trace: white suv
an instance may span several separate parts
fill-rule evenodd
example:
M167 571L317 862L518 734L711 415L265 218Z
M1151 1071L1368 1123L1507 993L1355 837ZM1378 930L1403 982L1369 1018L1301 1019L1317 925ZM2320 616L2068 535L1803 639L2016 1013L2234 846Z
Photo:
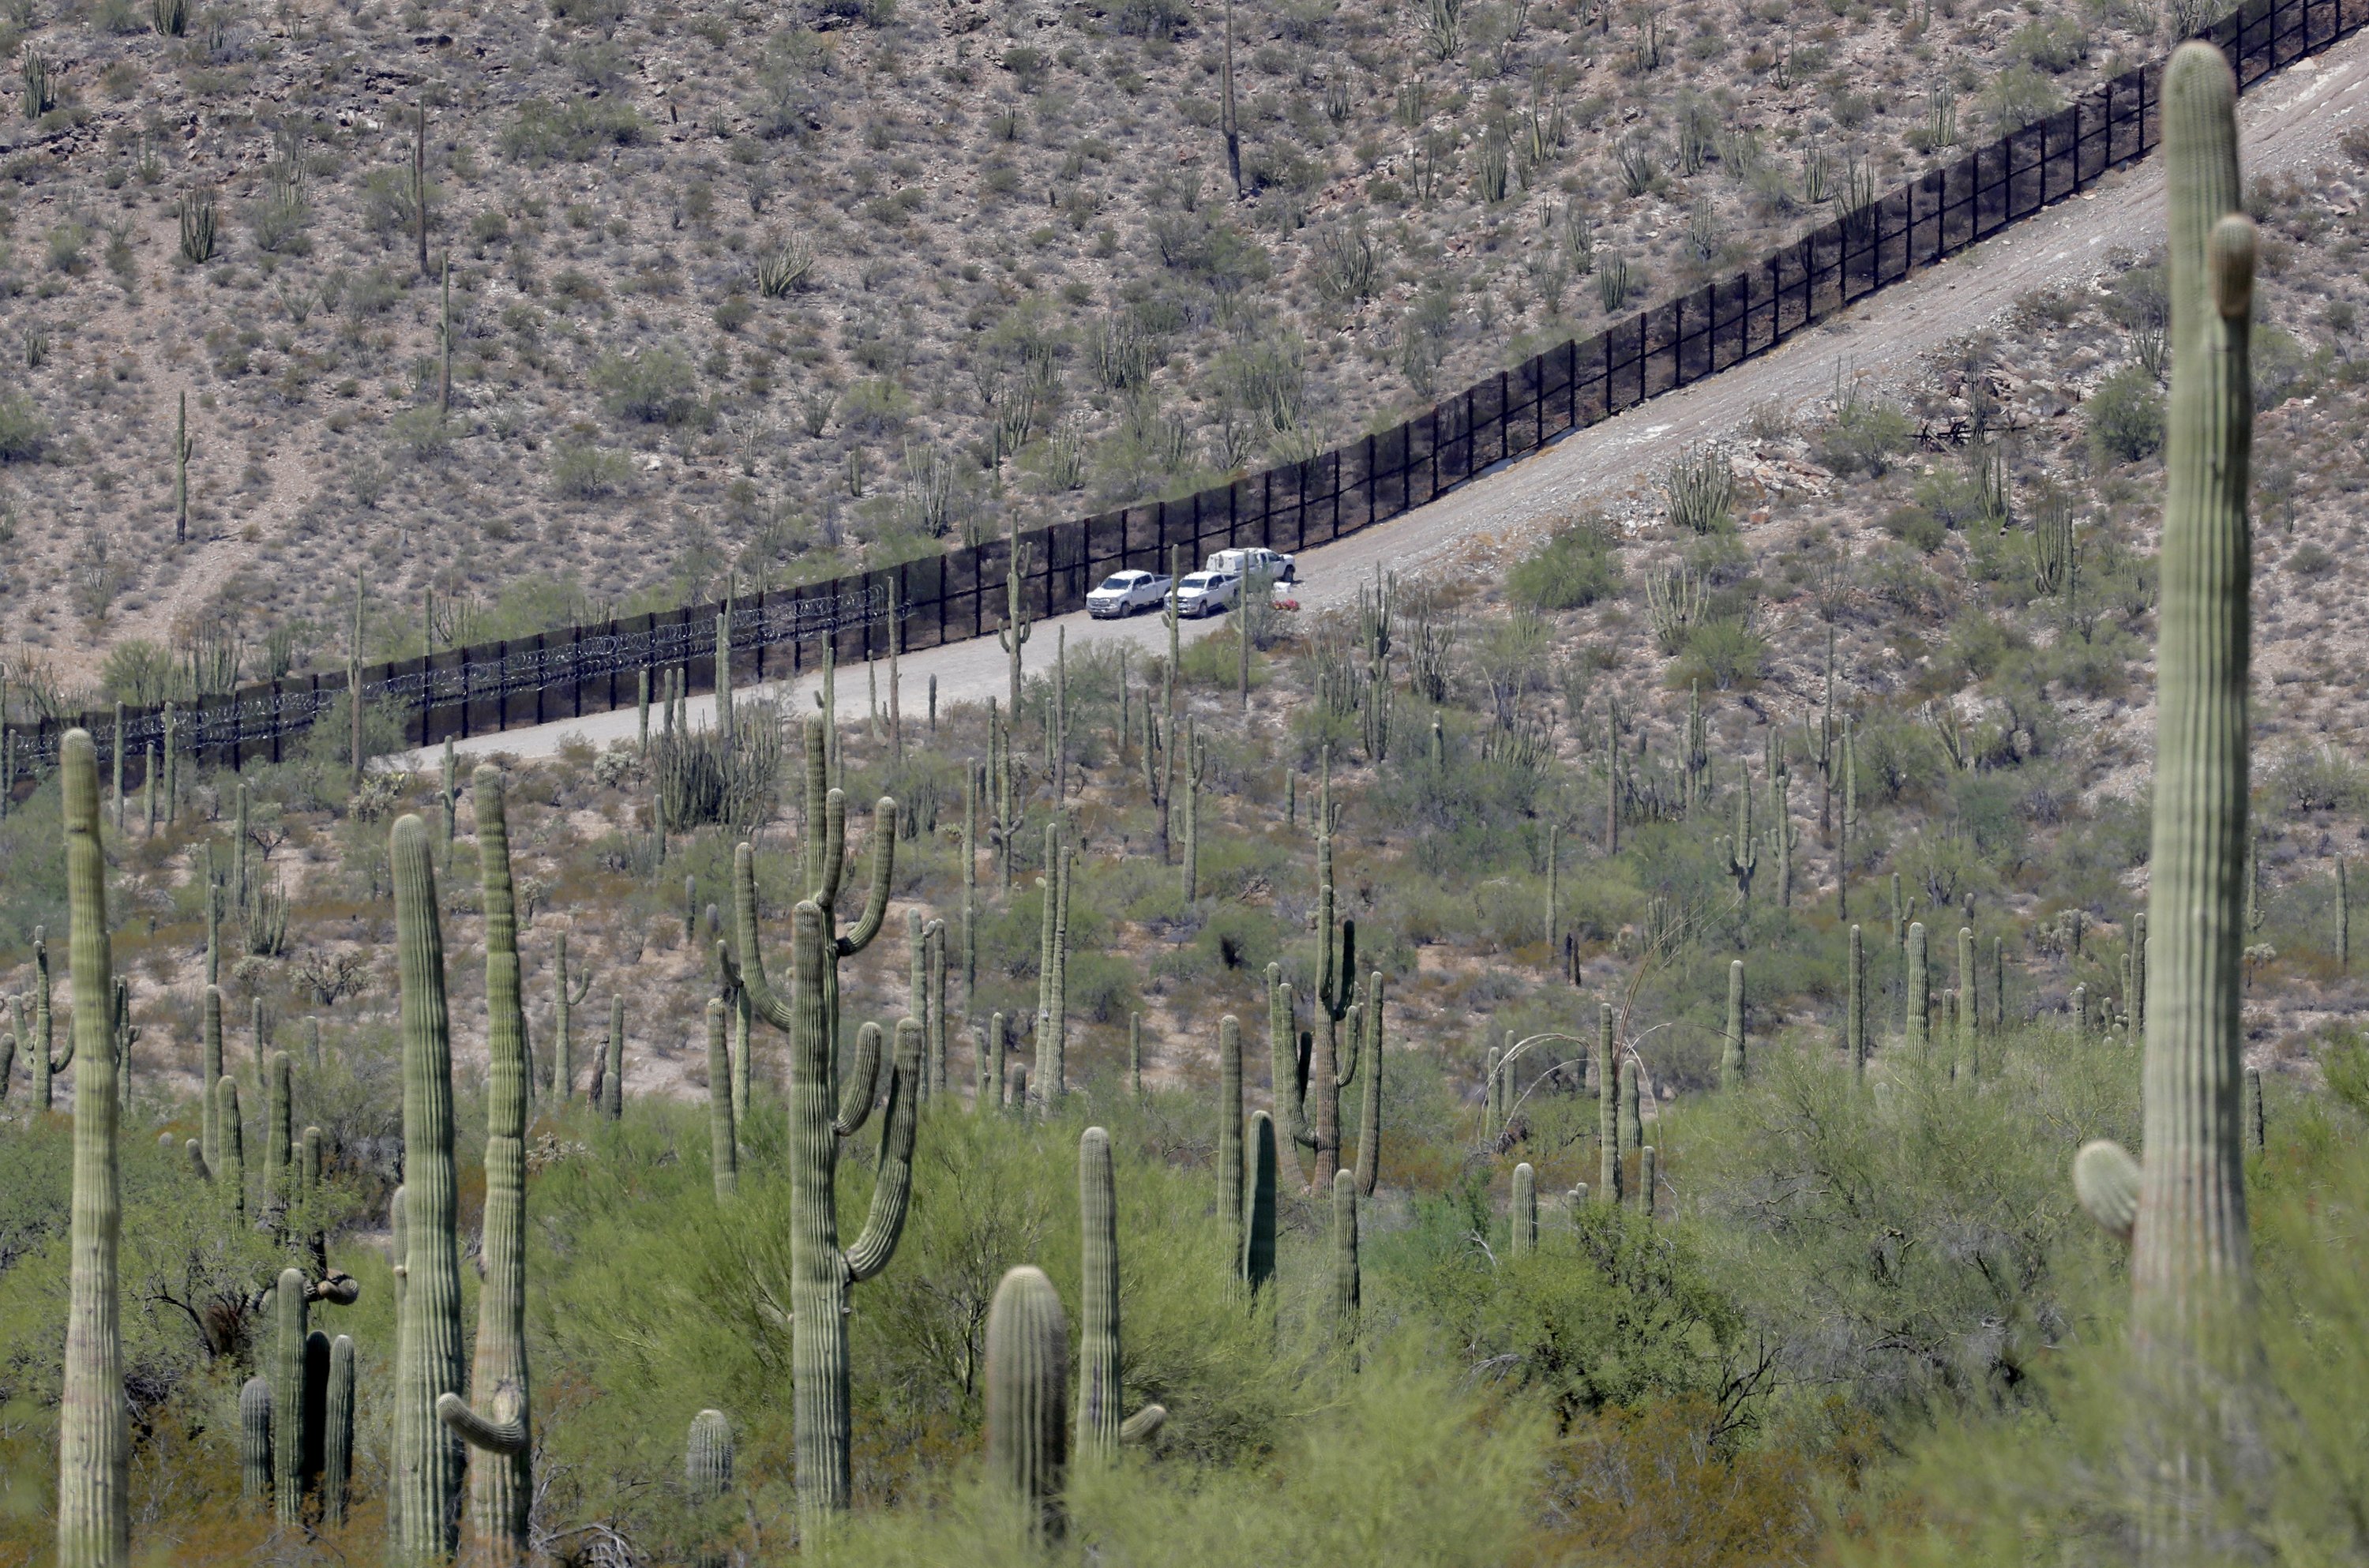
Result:
M1123 618L1161 604L1166 598L1171 578L1139 569L1115 573L1085 597L1089 614L1097 618Z

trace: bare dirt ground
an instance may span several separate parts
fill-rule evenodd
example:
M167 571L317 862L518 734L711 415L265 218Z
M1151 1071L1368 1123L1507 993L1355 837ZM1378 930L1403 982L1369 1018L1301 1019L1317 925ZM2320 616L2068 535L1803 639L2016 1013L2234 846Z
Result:
M1685 446L1740 431L1757 407L1772 405L1795 414L1831 395L1838 377L1889 385L1908 381L1924 357L2006 314L2019 298L2039 289L2087 284L2105 270L2110 250L2150 246L2162 233L2162 162L2157 156L1936 267L1873 296L1848 314L1722 375L1663 396L1481 476L1430 505L1300 557L1299 601L1306 613L1345 606L1375 571L1496 573L1511 563L1521 543L1549 521L1591 506L1617 513L1652 507L1659 475ZM2255 86L2239 106L2248 177L2308 171L2332 157L2338 139L2369 110L2369 34L2357 36ZM909 705L935 676L941 703L978 702L1006 688L1009 663L993 638L914 654L902 660ZM634 734L636 714L624 711L471 738L461 750L545 756L573 734L601 744ZM1025 651L1030 670L1050 660L1058 627L1080 648L1123 638L1147 649L1164 647L1165 630L1156 616L1105 624L1077 613L1039 624ZM839 705L843 716L864 713L869 700L864 681L843 682ZM429 755L418 751L389 759L396 767L422 766ZM692 703L692 722L714 715L712 697ZM1218 623L1197 622L1184 635L1202 635Z

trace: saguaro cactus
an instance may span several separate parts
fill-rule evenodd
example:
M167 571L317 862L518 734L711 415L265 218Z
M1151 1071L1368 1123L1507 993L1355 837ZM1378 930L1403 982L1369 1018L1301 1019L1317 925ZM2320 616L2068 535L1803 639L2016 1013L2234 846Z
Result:
M269 1379L257 1375L242 1385L239 1400L239 1450L242 1500L247 1508L258 1512L270 1505L273 1492L272 1391Z
M555 1016L550 1088L555 1102L564 1104L573 1091L571 1009L588 999L593 978L588 971L578 983L570 980L566 931L561 930L554 935L554 990Z
M1163 1406L1149 1403L1134 1416L1122 1419L1119 1276L1115 1184L1109 1135L1098 1126L1081 1134L1079 1184L1082 1249L1082 1284L1080 1385L1076 1419L1076 1446L1081 1458L1092 1463L1115 1459L1119 1442L1143 1440L1157 1431L1167 1416Z
M624 1050L625 1036L624 999L612 995L608 1033L605 1045L605 1059L601 1080L601 1112L610 1120L621 1120L624 1102Z
M2165 948L2150 955L2143 1084L2144 1162L2101 1141L2084 1148L2076 1166L2077 1187L2094 1218L2132 1238L2133 1345L2157 1402L2134 1411L2151 1474L2176 1477L2174 1494L2146 1499L2142 1557L2166 1562L2198 1554L2196 1533L2217 1482L2203 1434L2248 1425L2246 1391L2256 1352L2240 1122L2242 956L2248 824L2250 538L2246 509L2250 429L2249 347L2255 231L2239 208L2233 74L2216 49L2191 41L2174 52L2164 83L2174 375L2169 414L2150 899Z
M70 1232L69 1307L59 1421L58 1560L63 1568L118 1568L129 1560L127 1472L129 1436L123 1392L118 1270L120 1204L117 1145L119 1104L109 1027L112 979L95 744L86 731L68 730L61 746L74 1053L82 1059L75 1075ZM48 1054L44 1036L30 1043L38 1055Z
M1381 1084L1384 1047L1383 1020L1385 988L1383 976L1378 971L1370 973L1363 1010L1365 1066L1359 1120L1360 1134L1355 1168L1355 1184L1361 1195L1371 1196L1378 1186L1381 1101Z
M271 1496L276 1516L281 1524L296 1524L302 1516L305 1476L302 1468L305 1446L304 1360L309 1300L306 1277L300 1269L283 1269L271 1297L275 1328L269 1391Z
M390 1459L389 1556L398 1562L433 1562L452 1556L457 1540L463 1465L462 1443L437 1418L437 1401L463 1385L461 1298L458 1259L450 1037L441 940L429 830L417 815L405 814L390 829L390 857L396 908L404 1104L403 1264Z
M246 1184L244 1156L244 1132L236 1079L226 1074L217 1081L215 1093L219 1144L219 1161L212 1168L213 1179L234 1224L244 1225L246 1214Z
M1855 1076L1863 1075L1868 1047L1867 999L1865 955L1862 926L1853 922L1848 933L1848 964L1844 1046Z
M1740 959L1731 960L1728 975L1727 1013L1720 1074L1722 1087L1734 1088L1741 1084L1745 1075L1746 1062L1745 1041L1745 977L1744 962Z
M1619 1117L1620 1085L1628 1077L1627 1066L1616 1059L1610 1005L1600 1003L1597 1061L1599 1086L1599 1169L1598 1192L1603 1202L1617 1207L1621 1204L1623 1177Z
M1068 1346L1066 1320L1056 1289L1039 1269L1025 1265L1010 1270L1001 1280L990 1306L986 1331L986 1452L989 1481L1031 1534L1059 1535L1063 1526L1060 1495L1066 1480L1068 1453Z
M1921 1055L1928 1047L1930 1008L1927 927L1919 921L1908 925L1906 967L1905 1039L1909 1051Z
M221 999L219 989L210 984L205 988L201 1011L201 1065L200 1070L201 1152L208 1170L217 1169L221 1154L221 1132L217 1104L212 1095L202 1092L221 1081L223 1066Z
M1244 1282L1253 1295L1273 1280L1276 1264L1276 1205L1278 1157L1276 1130L1271 1117L1265 1111L1254 1111L1251 1116L1248 1139L1249 1182L1243 1271Z
M1534 1169L1528 1162L1516 1165L1513 1173L1509 1211L1509 1254L1516 1258L1535 1252L1537 1241L1537 1207Z
M1333 1171L1339 1167L1342 1140L1340 1105L1342 1093L1353 1084L1358 1070L1358 1043L1353 1031L1345 1065L1340 1027L1356 1001L1356 921L1339 920L1336 948L1335 893L1328 757L1316 815L1318 858L1318 968L1314 997L1319 1024L1299 1059L1287 1060L1279 1034L1275 1044L1275 1094L1284 1133L1296 1144L1310 1150L1314 1161L1310 1190L1328 1190ZM1293 995L1288 988L1282 993L1287 1011Z
M852 1486L847 1322L849 1288L880 1274L895 1253L910 1196L921 1033L916 1020L899 1021L887 1090L876 1183L864 1228L852 1247L841 1250L835 1187L839 1139L856 1134L875 1110L879 1066L878 1030L867 1026L869 1045L860 1044L850 1082L834 1115L835 962L868 944L880 927L892 861L897 807L884 796L876 812L873 894L863 921L847 938L830 935L831 918L815 898L799 901L792 914L792 979L786 1003L767 984L758 939L751 850L745 842L735 856L738 970L758 1013L790 1036L789 1068L794 1414L799 1504L810 1519L847 1508ZM841 797L833 790L828 798L827 842L820 850L823 891L835 895L840 881ZM818 759L821 738L809 722L810 751Z
M872 856L871 880L863 911L850 932L839 933L836 910L845 861L845 803L841 791L825 788L830 728L823 715L807 715L805 725L806 806L807 832L801 873L807 888L803 901L815 905L820 922L822 968L818 976L827 1039L840 1038L839 963L864 951L878 934L884 923L893 870L898 821L898 802L885 795L876 802L870 842ZM753 1010L774 1029L794 1032L793 1003L783 1000L771 986L757 935L757 906L752 848L745 842L736 850L734 871L734 959L738 982L748 987Z
M1244 1280L1245 1246L1244 1221L1243 1074L1239 1020L1231 1013L1222 1016L1218 1033L1220 1084L1217 1162L1219 1211L1229 1240L1228 1277L1230 1284L1239 1287Z
M486 1191L481 1253L485 1277L471 1378L474 1404L447 1391L437 1395L434 1413L448 1429L478 1452L470 1464L471 1562L505 1568L529 1551L528 1522L532 1493L528 1368L525 1341L525 1158L528 1073L513 890L500 771L487 764L474 771L473 785L486 928L486 978L488 1020L487 1139L485 1159Z
M687 1437L685 1469L686 1488L694 1501L710 1502L723 1495L732 1483L735 1468L735 1443L728 1418L720 1411L710 1408L700 1411L692 1421Z
M1641 1108L1642 1082L1642 1063L1633 1053L1623 1057L1619 1064L1619 1089L1620 1105L1621 1139L1624 1148L1634 1149L1642 1146L1642 1127Z
M1356 1178L1345 1171L1335 1173L1333 1199L1333 1231L1334 1272L1333 1313L1335 1333L1345 1342L1355 1340L1361 1309L1361 1276Z
M324 1520L333 1527L343 1525L349 1497L356 1392L354 1341L342 1333L332 1342L325 1404L321 1490Z
M727 1047L727 1007L721 1000L710 1000L706 1008L708 1088L712 1173L715 1193L719 1203L727 1202L737 1196L737 1140Z
M34 1109L46 1112L53 1108L53 1079L71 1065L79 1048L80 1028L69 1033L63 1054L53 1054L53 1023L51 974L44 931L37 926L33 941L34 971L32 1027L24 1043L31 1070ZM26 1032L20 1017L19 1033Z

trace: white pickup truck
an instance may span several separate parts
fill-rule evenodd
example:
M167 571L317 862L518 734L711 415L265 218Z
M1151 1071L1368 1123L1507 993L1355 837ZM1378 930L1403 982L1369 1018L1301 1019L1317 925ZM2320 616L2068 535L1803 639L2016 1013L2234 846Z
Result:
M1086 603L1091 616L1097 618L1123 618L1164 603L1171 584L1168 577L1140 570L1127 570L1113 574L1087 595Z
M1242 580L1237 574L1210 570L1186 576L1177 584L1177 614L1183 618L1197 618L1222 613L1233 607L1239 599Z
M1296 581L1296 560L1293 555L1258 547L1222 550L1211 555L1204 564L1204 572L1228 574L1246 580L1260 577L1270 583L1290 583Z

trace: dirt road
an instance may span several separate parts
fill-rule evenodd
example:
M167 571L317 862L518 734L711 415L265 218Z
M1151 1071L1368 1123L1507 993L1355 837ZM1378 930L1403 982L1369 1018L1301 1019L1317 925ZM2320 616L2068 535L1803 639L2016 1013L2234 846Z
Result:
M1753 407L1770 401L1792 409L1830 393L1838 361L1882 383L1906 381L1923 357L1998 316L2029 291L2082 281L2097 273L2114 246L2143 248L2162 235L2164 182L2160 154L1945 262L1871 296L1843 315L1718 377L1662 396L1482 475L1425 507L1299 557L1299 601L1310 612L1346 603L1378 567L1399 572L1497 569L1507 545L1551 517L1644 492L1682 446L1742 429ZM2339 157L2337 139L2369 116L2369 33L2362 33L2256 86L2238 105L2245 167L2249 177L2310 168ZM916 707L933 674L943 704L978 701L1007 689L1007 658L991 636L903 658L906 704ZM637 715L632 709L476 738L461 744L463 751L547 755L570 733L600 744L634 734ZM1159 617L1096 623L1081 612L1039 624L1025 651L1031 670L1051 660L1057 626L1080 648L1126 638L1148 649L1166 646ZM861 716L869 702L861 673L840 682L841 716ZM692 702L692 722L714 715L712 697ZM427 752L390 759L398 766L423 766ZM1186 637L1203 635L1219 622L1188 623Z

